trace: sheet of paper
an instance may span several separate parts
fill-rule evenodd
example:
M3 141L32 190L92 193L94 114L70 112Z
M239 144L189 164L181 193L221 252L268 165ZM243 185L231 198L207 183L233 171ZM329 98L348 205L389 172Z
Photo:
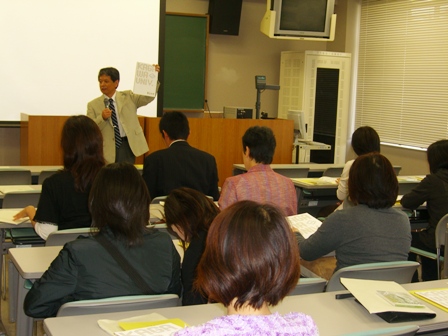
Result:
M428 302L445 311L448 311L448 288L441 288L437 289L421 290L411 291L411 293L419 298L424 300Z
M114 335L115 332L120 332L124 330L119 326L119 322L153 322L161 320L166 320L166 317L156 313L152 313L150 314L137 316L125 319L119 320L110 320L106 319L98 320L97 322L100 328L107 332L110 335Z
M172 336L177 331L183 329L183 328L175 324L171 323L167 323L158 325L146 327L135 329L119 332L115 332L115 336Z
M299 215L288 216L287 219L291 227L295 228L301 233L304 238L307 238L313 234L321 226L322 222L308 213L297 214Z
M19 219L20 220L14 221L13 219L14 215L21 211L23 209L0 209L0 222L2 223L11 224L15 224L17 225L28 221L29 223L29 219L28 217Z
M378 291L401 293L405 295L409 293L399 284L393 281L365 280L361 279L341 278L341 282L354 296L371 314L391 311L413 313L433 313L435 312L428 308L422 300L423 307L403 307L395 306L388 302L378 295Z
M137 62L135 75L133 93L148 96L155 97L157 88L158 74L153 64L149 64L145 63Z

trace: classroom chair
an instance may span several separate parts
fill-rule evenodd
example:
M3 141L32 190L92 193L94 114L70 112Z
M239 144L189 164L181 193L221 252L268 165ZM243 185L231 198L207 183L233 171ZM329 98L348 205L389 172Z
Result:
M343 167L329 167L331 168L327 168L323 173L322 176L334 177L338 178L341 176L343 169Z
M45 179L51 176L60 170L61 169L52 169L50 170L42 170L39 175L38 180L38 184L41 185L42 185Z
M417 248L411 246L410 253L413 253L419 256L425 257L431 259L436 260L437 264L438 279L442 279L441 274L442 266L444 266L444 256L441 255L441 249L445 244L445 237L448 221L448 214L447 214L441 218L438 223L436 229L435 235L436 249L436 253L434 253Z
M85 228L78 228L62 230L55 231L49 234L45 242L45 246L64 246L68 242L75 240L80 236L89 236L93 230L93 232L97 232L99 230L96 228L87 227Z
M287 296L298 295L316 293L324 292L325 285L327 284L327 280L322 278L300 278L298 283L294 289Z
M30 185L32 181L31 176L31 171L26 169L18 169L0 168L0 185Z
M416 334L420 327L416 325L407 325L405 326L397 326L385 328L376 329L372 330L364 330L364 331L347 334L341 336L412 336Z
M341 284L340 279L341 277L348 278L390 281L394 281L400 284L409 283L411 282L413 275L419 265L419 262L409 261L397 261L395 262L389 262L369 263L356 265L342 268L335 272L327 283L326 292L345 290L345 287Z
M306 168L302 167L300 168L289 169L285 168L273 168L273 171L281 175L285 176L289 178L304 178L308 177L309 169L310 168Z
M161 308L178 306L180 301L178 296L174 294L160 294L158 295L140 295L116 297L92 300L84 300L69 302L62 305L58 310L57 317L68 316L107 313L128 311Z

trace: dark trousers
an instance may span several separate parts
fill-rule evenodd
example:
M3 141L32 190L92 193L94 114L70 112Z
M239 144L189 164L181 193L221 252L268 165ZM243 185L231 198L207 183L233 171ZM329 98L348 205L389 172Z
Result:
M135 163L135 156L132 151L129 144L127 137L123 137L125 138L122 138L122 143L120 147L116 149L116 155L115 162L127 162L133 164Z

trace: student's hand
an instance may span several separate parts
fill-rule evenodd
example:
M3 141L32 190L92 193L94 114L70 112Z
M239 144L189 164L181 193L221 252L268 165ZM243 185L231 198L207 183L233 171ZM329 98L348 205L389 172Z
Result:
M29 217L30 220L33 221L36 211L36 208L33 206L27 206L13 217L13 220L17 220L25 217Z
M106 120L111 117L111 113L112 113L110 109L106 108L102 111L102 116L103 120Z
M338 178L335 180L336 184L339 184L340 182L340 178Z

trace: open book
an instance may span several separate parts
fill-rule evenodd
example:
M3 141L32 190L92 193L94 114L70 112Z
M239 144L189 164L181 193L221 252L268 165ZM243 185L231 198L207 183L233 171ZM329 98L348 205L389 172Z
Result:
M297 229L302 235L306 239L314 233L315 233L322 223L322 222L308 213L303 213L296 215L288 216L287 219L291 227Z
M434 318L437 314L426 306L425 302L413 297L409 292L396 282L392 281L367 280L361 279L341 278L340 281L367 310L372 314L376 314L386 321L391 323L427 319Z
M23 209L0 209L0 221L1 223L17 225L21 224L25 222L30 222L28 217L22 218L17 220L13 220L14 215L15 215Z

